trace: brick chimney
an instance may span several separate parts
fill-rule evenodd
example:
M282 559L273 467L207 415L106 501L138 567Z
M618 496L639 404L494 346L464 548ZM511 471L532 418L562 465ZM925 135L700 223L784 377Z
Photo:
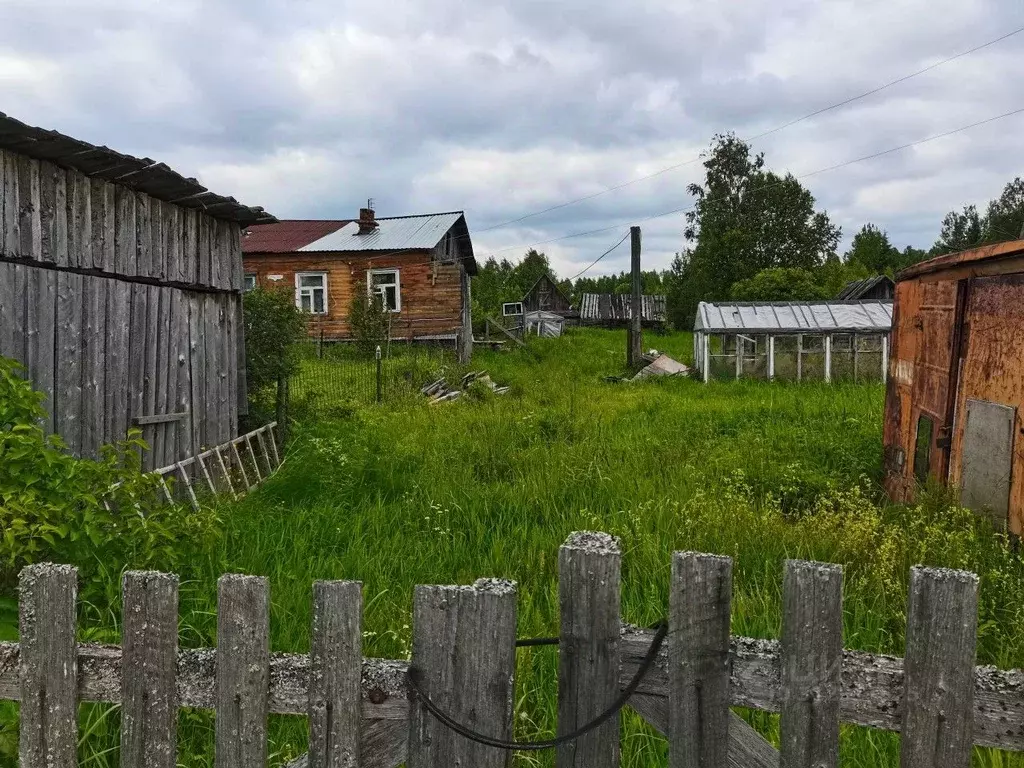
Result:
M365 235L373 232L380 225L375 219L375 211L371 208L360 208L358 223L358 235Z

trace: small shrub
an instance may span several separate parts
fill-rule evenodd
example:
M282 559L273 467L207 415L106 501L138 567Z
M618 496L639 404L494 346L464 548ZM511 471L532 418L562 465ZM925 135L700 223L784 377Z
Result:
M391 315L384 307L381 296L368 292L365 282L356 283L350 314L350 323L356 347L365 355L374 355L377 346L386 344L390 334Z
M248 424L258 426L273 418L276 388L279 378L291 375L296 369L298 362L298 342L306 336L307 317L296 307L292 293L284 288L256 288L243 296L246 356L246 380L250 409Z

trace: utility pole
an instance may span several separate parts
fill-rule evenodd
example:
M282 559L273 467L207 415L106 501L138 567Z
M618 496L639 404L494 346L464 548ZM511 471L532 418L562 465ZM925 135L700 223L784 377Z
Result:
M627 364L632 367L639 364L642 354L642 335L641 330L642 310L641 259L641 230L639 226L630 227L631 240L632 298L631 305L631 314L627 342Z

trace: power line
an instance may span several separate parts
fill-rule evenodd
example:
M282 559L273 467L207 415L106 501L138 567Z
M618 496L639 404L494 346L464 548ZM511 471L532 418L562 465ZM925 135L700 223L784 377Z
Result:
M603 253L592 263L580 272L568 279L570 282L575 280L581 276L622 244L629 235L628 230L617 243Z
M1024 112L1023 107L1005 113L968 124L957 128L900 145L795 176L797 180L836 170L944 138L977 127L1016 115ZM534 247L560 241L609 231L630 223L637 224L693 210L697 206L691 205L656 214L637 220L625 220L609 226L583 232L579 232L534 243L524 246L514 246L494 251L493 254L509 250ZM786 181L785 180L759 188L760 191L780 185Z
M991 40L948 57L916 71L895 79L857 95L813 111L744 140L749 143L779 132L804 121L863 99L933 70L954 61L1001 42L1024 31L1022 26ZM481 233L518 223L531 218L587 201L698 162L702 158L698 156L688 160L668 166L652 173L608 187L593 193L552 206L475 231Z

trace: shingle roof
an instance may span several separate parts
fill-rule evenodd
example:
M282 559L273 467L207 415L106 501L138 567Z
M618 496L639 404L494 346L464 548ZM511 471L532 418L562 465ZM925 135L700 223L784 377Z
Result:
M212 193L194 178L186 178L166 165L147 158L139 158L119 153L104 146L93 145L57 132L28 125L0 112L0 148L35 159L48 161L60 166L78 171L87 176L101 179L140 191L160 200L186 208L200 210L215 218L236 222L242 225L277 221L273 216L260 207L245 206L233 198Z
M840 292L835 298L838 300L854 300L862 298L867 293L880 284L886 282L892 283L892 279L885 275L878 275L870 277L852 281L846 284Z
M434 248L463 215L461 211L444 213L397 217L381 217L376 219L379 226L368 234L360 235L358 222L352 221L320 238L297 249L304 252L315 251L368 251Z
M698 307L694 330L714 333L743 331L761 333L887 332L892 328L892 301L866 300L798 303L792 302L709 303L701 302Z
M242 242L243 253L249 254L260 253L288 253L293 252L336 231L346 225L351 220L285 220L275 223L249 227L243 237Z

